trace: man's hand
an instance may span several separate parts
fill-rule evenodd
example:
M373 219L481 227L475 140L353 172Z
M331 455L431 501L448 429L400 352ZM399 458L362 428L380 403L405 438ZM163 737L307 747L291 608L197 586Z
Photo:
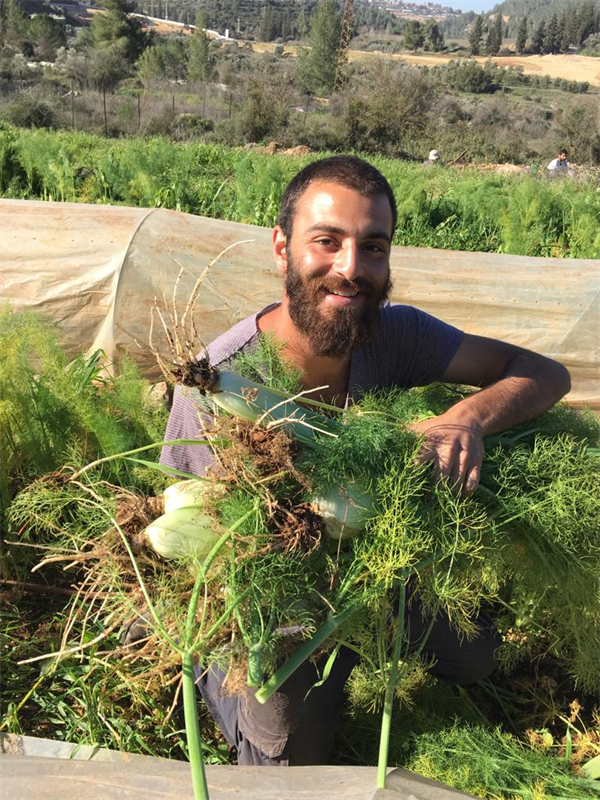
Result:
M432 462L436 481L445 480L459 493L471 493L476 489L479 483L484 450L482 431L474 424L461 424L455 420L449 419L446 414L411 425L414 431L425 436L425 440L419 459L420 463Z

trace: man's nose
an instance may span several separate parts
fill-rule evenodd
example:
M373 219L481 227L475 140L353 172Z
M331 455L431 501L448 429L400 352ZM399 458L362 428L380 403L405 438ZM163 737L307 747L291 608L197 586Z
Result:
M345 242L338 252L335 264L336 271L341 275L348 280L353 280L357 277L362 275L364 271L361 260L361 251L356 242Z

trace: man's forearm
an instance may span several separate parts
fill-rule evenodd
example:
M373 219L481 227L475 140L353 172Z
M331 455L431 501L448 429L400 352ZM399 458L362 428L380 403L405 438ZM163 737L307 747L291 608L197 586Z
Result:
M426 437L421 460L432 461L438 478L448 478L453 485L468 492L473 491L478 485L483 454L483 437L501 432L537 416L549 408L570 390L569 372L559 363L527 351L516 354L508 363L498 378L477 392L456 404L440 416L420 422L413 428ZM452 376L459 382L464 382L465 372L459 379L460 370ZM480 383L487 383L484 377Z
M487 387L458 403L437 420L476 428L484 436L495 434L503 431L539 415L556 403L570 390L570 377L567 369L556 361L537 355L524 353L513 360L499 379Z

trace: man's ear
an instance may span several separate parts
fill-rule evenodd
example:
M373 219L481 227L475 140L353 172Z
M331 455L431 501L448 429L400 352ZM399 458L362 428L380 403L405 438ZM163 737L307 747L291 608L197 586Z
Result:
M287 270L287 249L286 251L287 239L282 229L279 225L274 228L272 237L274 257L277 267L284 275Z

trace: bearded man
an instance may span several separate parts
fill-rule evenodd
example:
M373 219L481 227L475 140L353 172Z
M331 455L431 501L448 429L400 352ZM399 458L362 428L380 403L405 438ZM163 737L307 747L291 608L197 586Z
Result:
M397 213L393 193L386 179L369 163L352 156L335 156L308 165L295 176L284 193L279 221L272 234L275 262L285 278L284 297L231 328L206 348L211 363L217 367L243 349L256 346L259 334L270 332L283 346L283 356L302 371L304 389L323 387L315 395L323 401L343 406L371 390L393 386L407 388L439 380L482 388L441 415L414 426L425 436L423 460L432 460L437 477L450 479L458 491L471 492L477 487L483 455L483 439L542 413L570 390L568 370L556 362L513 345L467 334L413 307L386 303L391 286L389 260ZM220 689L225 674L214 665L198 675L197 684L214 718L243 765L303 765L328 763L342 702L344 685L355 663L355 653L343 647L325 684L317 687L319 664L305 663L263 707L255 700L252 688L241 695L227 695ZM459 639L442 612L433 623L423 654L432 674L451 684L467 684L487 677L493 669L498 637L483 614L477 621L479 636L471 641ZM199 437L198 407L183 392L176 392L166 440ZM208 447L181 446L164 448L161 462L200 476L213 461ZM417 643L429 623L415 600L407 613L411 640Z

